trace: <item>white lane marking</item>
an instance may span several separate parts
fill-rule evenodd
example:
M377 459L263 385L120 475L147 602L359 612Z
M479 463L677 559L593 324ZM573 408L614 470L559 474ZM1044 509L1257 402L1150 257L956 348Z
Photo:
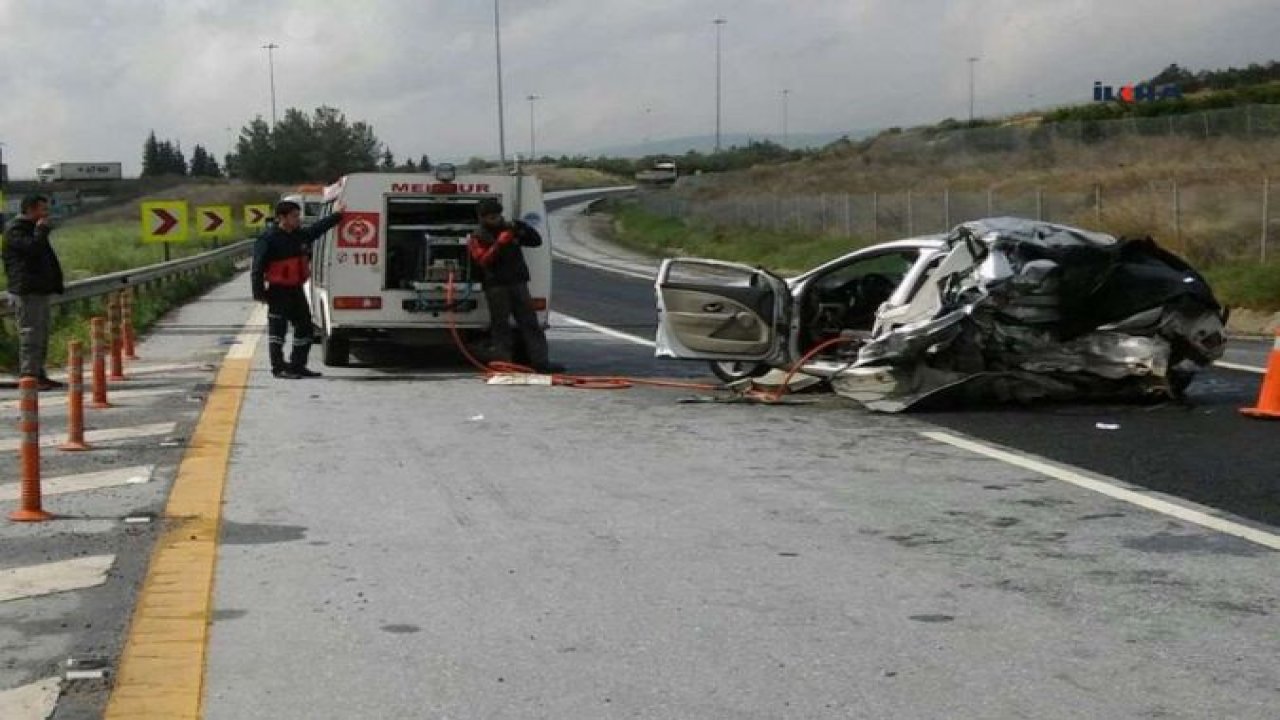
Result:
M27 685L0 692L0 717L9 720L45 720L51 716L56 708L57 701L60 695L61 678L52 677Z
M0 602L4 602L93 587L104 583L115 559L115 555L99 555L77 558L58 562L0 570Z
M651 348L656 348L656 342L618 331L571 316L556 312L553 316L571 325L581 327L617 339Z
M127 376L144 375L149 375L180 371L184 372L191 371L210 371L211 363L176 363L172 364L138 365L126 365L124 369ZM90 374L86 370L86 382Z
M85 431L85 442L91 444L134 439L160 435L171 435L176 428L176 422L166 422L118 428ZM67 433L61 433L56 435L42 437L40 443L41 447L54 447L62 444L67 441ZM21 445L21 438L11 438L0 441L0 451L11 451L18 450Z
M47 496L127 485L142 484L149 481L153 472L153 466L138 466L100 472L50 478L42 478L41 485L42 494ZM0 486L0 501L13 501L20 498L20 483L8 483Z
M153 388L151 389L121 390L109 390L109 397L110 401L156 397L180 393L186 391L184 388ZM52 397L41 396L39 403L42 411L49 408L65 407L68 402L67 395L59 394ZM19 410L19 400L0 402L0 410ZM87 400L92 396L87 386L84 394Z
M1266 370L1263 368L1227 362L1221 361L1216 361L1214 365L1225 369L1241 371L1259 374L1265 374Z
M1193 524L1250 541L1274 550L1280 550L1280 536L1213 515L1207 509L1201 510L1175 503L1098 479L1085 476L1061 466L1042 461L942 432L920 432L924 437L1019 467L1128 503Z
M267 308L265 304L260 304L255 307L241 332L236 337L237 342L226 352L226 360L251 360L255 355L257 346L264 332L267 322Z

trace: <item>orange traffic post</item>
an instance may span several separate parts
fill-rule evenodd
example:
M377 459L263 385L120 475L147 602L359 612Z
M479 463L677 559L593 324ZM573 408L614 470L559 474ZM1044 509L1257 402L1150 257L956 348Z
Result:
M1245 416L1263 419L1280 419L1280 330L1277 329L1275 342L1269 356L1266 372L1257 402L1256 407L1240 409Z
M68 343L68 438L59 448L64 451L83 451L91 449L84 439L83 376L83 360L82 343L76 339Z
M135 350L135 344L136 340L133 327L133 295L132 290L126 290L123 294L123 314L122 323L125 359L132 361L138 359Z
M19 509L10 515L10 520L22 522L34 522L51 520L54 516L42 509L38 407L38 378L26 376L19 379L20 399L20 413L19 430L21 434L20 454L21 464L21 499Z
M92 337L92 408L101 409L111 407L108 401L107 390L105 320L101 317L95 317L91 319Z
M120 299L118 294L109 295L107 310L110 336L110 372L109 381L120 381L125 380L123 368L123 345L121 331L121 312Z

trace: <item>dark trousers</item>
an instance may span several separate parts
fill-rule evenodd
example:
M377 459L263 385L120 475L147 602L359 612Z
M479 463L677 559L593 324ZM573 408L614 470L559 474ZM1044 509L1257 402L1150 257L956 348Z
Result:
M19 375L46 379L45 365L50 331L51 313L50 295L41 294L20 295L10 294L10 298L15 310L19 336Z
M536 368L545 366L548 362L548 348L546 338L533 306L527 283L520 283L483 288L490 315L490 332L493 351L498 360L511 361L513 339L509 318L513 317L528 354L530 363Z
M305 369L313 338L313 324L309 306L302 287L274 287L267 288L269 353L272 370ZM292 349L288 365L284 360L284 347L287 330L291 324L293 331Z

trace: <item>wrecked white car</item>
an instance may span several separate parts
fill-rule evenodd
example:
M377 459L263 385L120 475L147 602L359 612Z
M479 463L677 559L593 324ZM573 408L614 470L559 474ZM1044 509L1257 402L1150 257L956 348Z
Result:
M962 224L948 234L876 246L841 258L789 282L764 270L713 261L680 259L665 261L656 282L659 311L658 355L725 363L759 363L765 368L790 368L805 357L806 350L842 337L846 338L803 362L802 373L829 379L835 391L878 411L898 412L927 400L972 403L1180 395L1199 368L1219 358L1225 347L1225 314L1204 279L1192 267L1147 239L1123 239L1061 225L1015 218L997 218Z
M709 361L712 371L726 383L763 375L774 368L789 368L811 348L848 332L869 338L880 307L909 276L918 278L945 248L944 235L933 235L882 244L851 253L787 280L764 269L706 259L669 259L662 264L656 282L659 323L657 342L659 356ZM824 377L850 365L857 348L847 346L813 359L815 372Z

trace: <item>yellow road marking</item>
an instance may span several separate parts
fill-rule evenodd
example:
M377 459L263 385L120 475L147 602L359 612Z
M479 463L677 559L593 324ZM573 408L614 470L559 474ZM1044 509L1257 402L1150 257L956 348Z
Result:
M136 606L116 679L104 717L108 720L134 719L195 720L202 716L203 689L222 502L232 447L255 347L259 340L266 309L259 305L234 349L222 364L177 475L164 513L168 526L156 545Z

